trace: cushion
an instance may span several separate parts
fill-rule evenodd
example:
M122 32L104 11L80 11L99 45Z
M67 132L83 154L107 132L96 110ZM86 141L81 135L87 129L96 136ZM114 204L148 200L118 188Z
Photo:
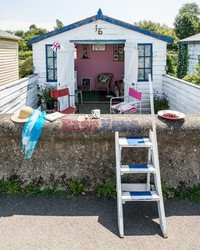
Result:
M111 74L103 74L103 73L99 75L98 83L99 81L99 83L103 83L104 84L109 82L109 81L112 76Z

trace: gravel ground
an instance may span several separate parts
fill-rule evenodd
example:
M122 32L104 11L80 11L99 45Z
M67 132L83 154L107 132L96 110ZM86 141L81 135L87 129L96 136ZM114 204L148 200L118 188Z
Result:
M67 200L65 196L47 197L41 195L32 198L21 196L16 197L0 196L0 249L19 249L21 250L26 249L30 250L35 249L51 249L55 250L59 249L105 249L134 249L138 250L143 249L166 249L171 250L176 249L200 249L200 205L192 203L172 200L165 201L165 207L167 219L168 235L168 239L162 238L158 221L157 208L156 203L147 202L139 203L127 203L124 207L125 235L124 239L118 238L116 204L115 200L99 199L94 196L75 197L71 200Z

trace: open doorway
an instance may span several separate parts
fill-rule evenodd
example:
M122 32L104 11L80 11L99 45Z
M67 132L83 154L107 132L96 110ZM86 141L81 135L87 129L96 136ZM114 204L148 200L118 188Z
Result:
M95 107L105 104L109 111L109 106L110 98L121 95L123 95L124 85L123 87L124 67L124 43L119 43L105 44L101 43L91 44L78 44L75 43L76 52L75 61L75 70L77 77L77 85L78 89L82 90L84 105L90 105L95 104Z

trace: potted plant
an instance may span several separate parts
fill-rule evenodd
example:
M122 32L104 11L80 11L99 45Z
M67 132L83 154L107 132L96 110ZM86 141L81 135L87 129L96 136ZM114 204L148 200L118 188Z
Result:
M50 92L53 87L52 86L48 86L48 85L40 91L38 93L38 101L43 108L47 110L51 110L54 109L54 100L51 98L50 93Z

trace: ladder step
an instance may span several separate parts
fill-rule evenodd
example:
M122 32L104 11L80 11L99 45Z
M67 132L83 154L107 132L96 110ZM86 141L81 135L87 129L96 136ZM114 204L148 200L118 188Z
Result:
M131 191L133 192L129 191L131 192L122 192L122 202L131 201L157 201L159 200L159 196L157 192L155 191Z
M140 165L121 165L121 174L132 173L155 173L155 167L151 164L142 164Z
M153 145L149 138L137 137L123 137L119 138L119 145L122 147L148 147L148 148L153 146Z

